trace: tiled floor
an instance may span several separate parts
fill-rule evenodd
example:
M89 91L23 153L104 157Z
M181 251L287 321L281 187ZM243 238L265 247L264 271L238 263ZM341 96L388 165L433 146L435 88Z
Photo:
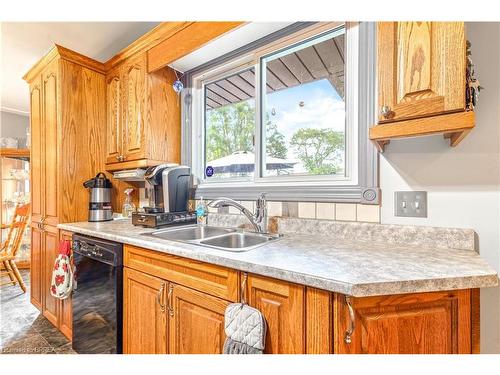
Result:
M25 281L27 288L27 292L23 293L19 286L6 285L0 286L0 353L19 354L74 354L70 343L35 307L31 305L29 295L29 270L21 270L22 277ZM1 279L5 282L5 277Z

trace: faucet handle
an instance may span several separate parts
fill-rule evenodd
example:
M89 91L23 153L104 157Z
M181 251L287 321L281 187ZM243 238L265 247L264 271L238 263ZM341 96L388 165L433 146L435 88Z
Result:
M264 208L266 205L266 193L261 193L258 198L256 202L256 208Z

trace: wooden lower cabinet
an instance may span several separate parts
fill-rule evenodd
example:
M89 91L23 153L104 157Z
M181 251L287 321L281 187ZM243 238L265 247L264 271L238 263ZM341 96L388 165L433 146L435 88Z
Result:
M42 313L52 324L58 327L59 323L59 300L52 296L50 292L52 272L56 258L58 254L58 231L56 227L44 225L42 235L42 247L43 251L42 262L42 272L41 283L42 289L41 293L42 299Z
M42 284L41 280L42 276L43 235L43 231L38 226L38 222L31 222L31 246L30 250L31 254L30 268L30 300L32 304L40 310L42 310Z
M256 275L249 274L247 281L247 293L248 303L262 312L266 320L268 328L267 332L266 341L265 353L276 354L305 354L305 287L301 285L290 283Z
M64 300L60 300L53 297L50 292L52 273L55 261L58 254L59 244L59 239L66 239L71 240L72 233L63 231L59 231L56 227L48 225L39 226L38 222L32 222L31 227L31 289L30 300L32 304L42 311L42 314L70 340L72 339L72 309L71 296Z
M222 353L223 345L225 340L224 325L224 312L229 302L189 288L171 283L159 278L125 267L124 271L123 340L123 353L128 354L160 354L164 353L179 354L215 354Z
M262 312L267 322L267 331L265 353L276 354L424 354L479 353L479 290L463 290L370 297L351 297L301 285L252 274L238 273L232 276L231 270L223 268L211 270L210 274L222 275L217 288L207 286L211 279L203 271L207 271L202 263L190 263L182 258L144 250L125 246L124 295L124 353L214 354L222 352L225 339L224 324L224 311L237 293L249 304ZM349 343L345 339L352 322L347 300L351 305L354 316L354 328Z
M70 340L72 340L72 298L71 294L68 298L59 301L59 328L62 333ZM72 241L72 235L73 233L65 231L60 231L60 240L65 240Z
M346 342L345 335L350 323L348 307L345 300L345 296L337 294L335 298L335 353L344 354L352 353L359 354L462 354L471 353L472 348L471 339L472 325L471 312L471 290L452 291L358 298L350 299L355 315L355 326L351 339L351 344Z
M165 293L167 286L167 282L159 278L124 267L123 280L123 353L128 354L163 354L167 353L167 314L165 304Z
M307 287L306 290L306 300L305 304L306 318L305 328L306 344L306 354L330 354L334 352L333 347L333 331L334 325L333 302L334 294L328 291Z
M169 293L171 293L170 306L170 314L168 322L169 348L169 353L174 354L218 354L222 353L225 339L224 324L224 313L229 302L219 298L178 285L171 284Z

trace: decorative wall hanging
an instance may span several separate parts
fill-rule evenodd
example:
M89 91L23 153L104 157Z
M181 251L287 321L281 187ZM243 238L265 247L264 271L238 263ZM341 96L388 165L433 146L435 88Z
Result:
M466 76L466 110L473 110L476 105L477 105L479 93L484 87L480 86L479 80L475 78L474 64L472 63L471 54L471 45L470 41L466 41L466 55L467 59Z

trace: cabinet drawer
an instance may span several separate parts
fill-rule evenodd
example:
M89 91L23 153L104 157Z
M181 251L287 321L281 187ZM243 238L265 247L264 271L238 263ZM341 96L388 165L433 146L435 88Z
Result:
M124 266L141 271L181 285L182 285L234 302L238 301L239 285L239 275L238 271L224 267L213 265L198 261L158 252L128 245L124 245Z

